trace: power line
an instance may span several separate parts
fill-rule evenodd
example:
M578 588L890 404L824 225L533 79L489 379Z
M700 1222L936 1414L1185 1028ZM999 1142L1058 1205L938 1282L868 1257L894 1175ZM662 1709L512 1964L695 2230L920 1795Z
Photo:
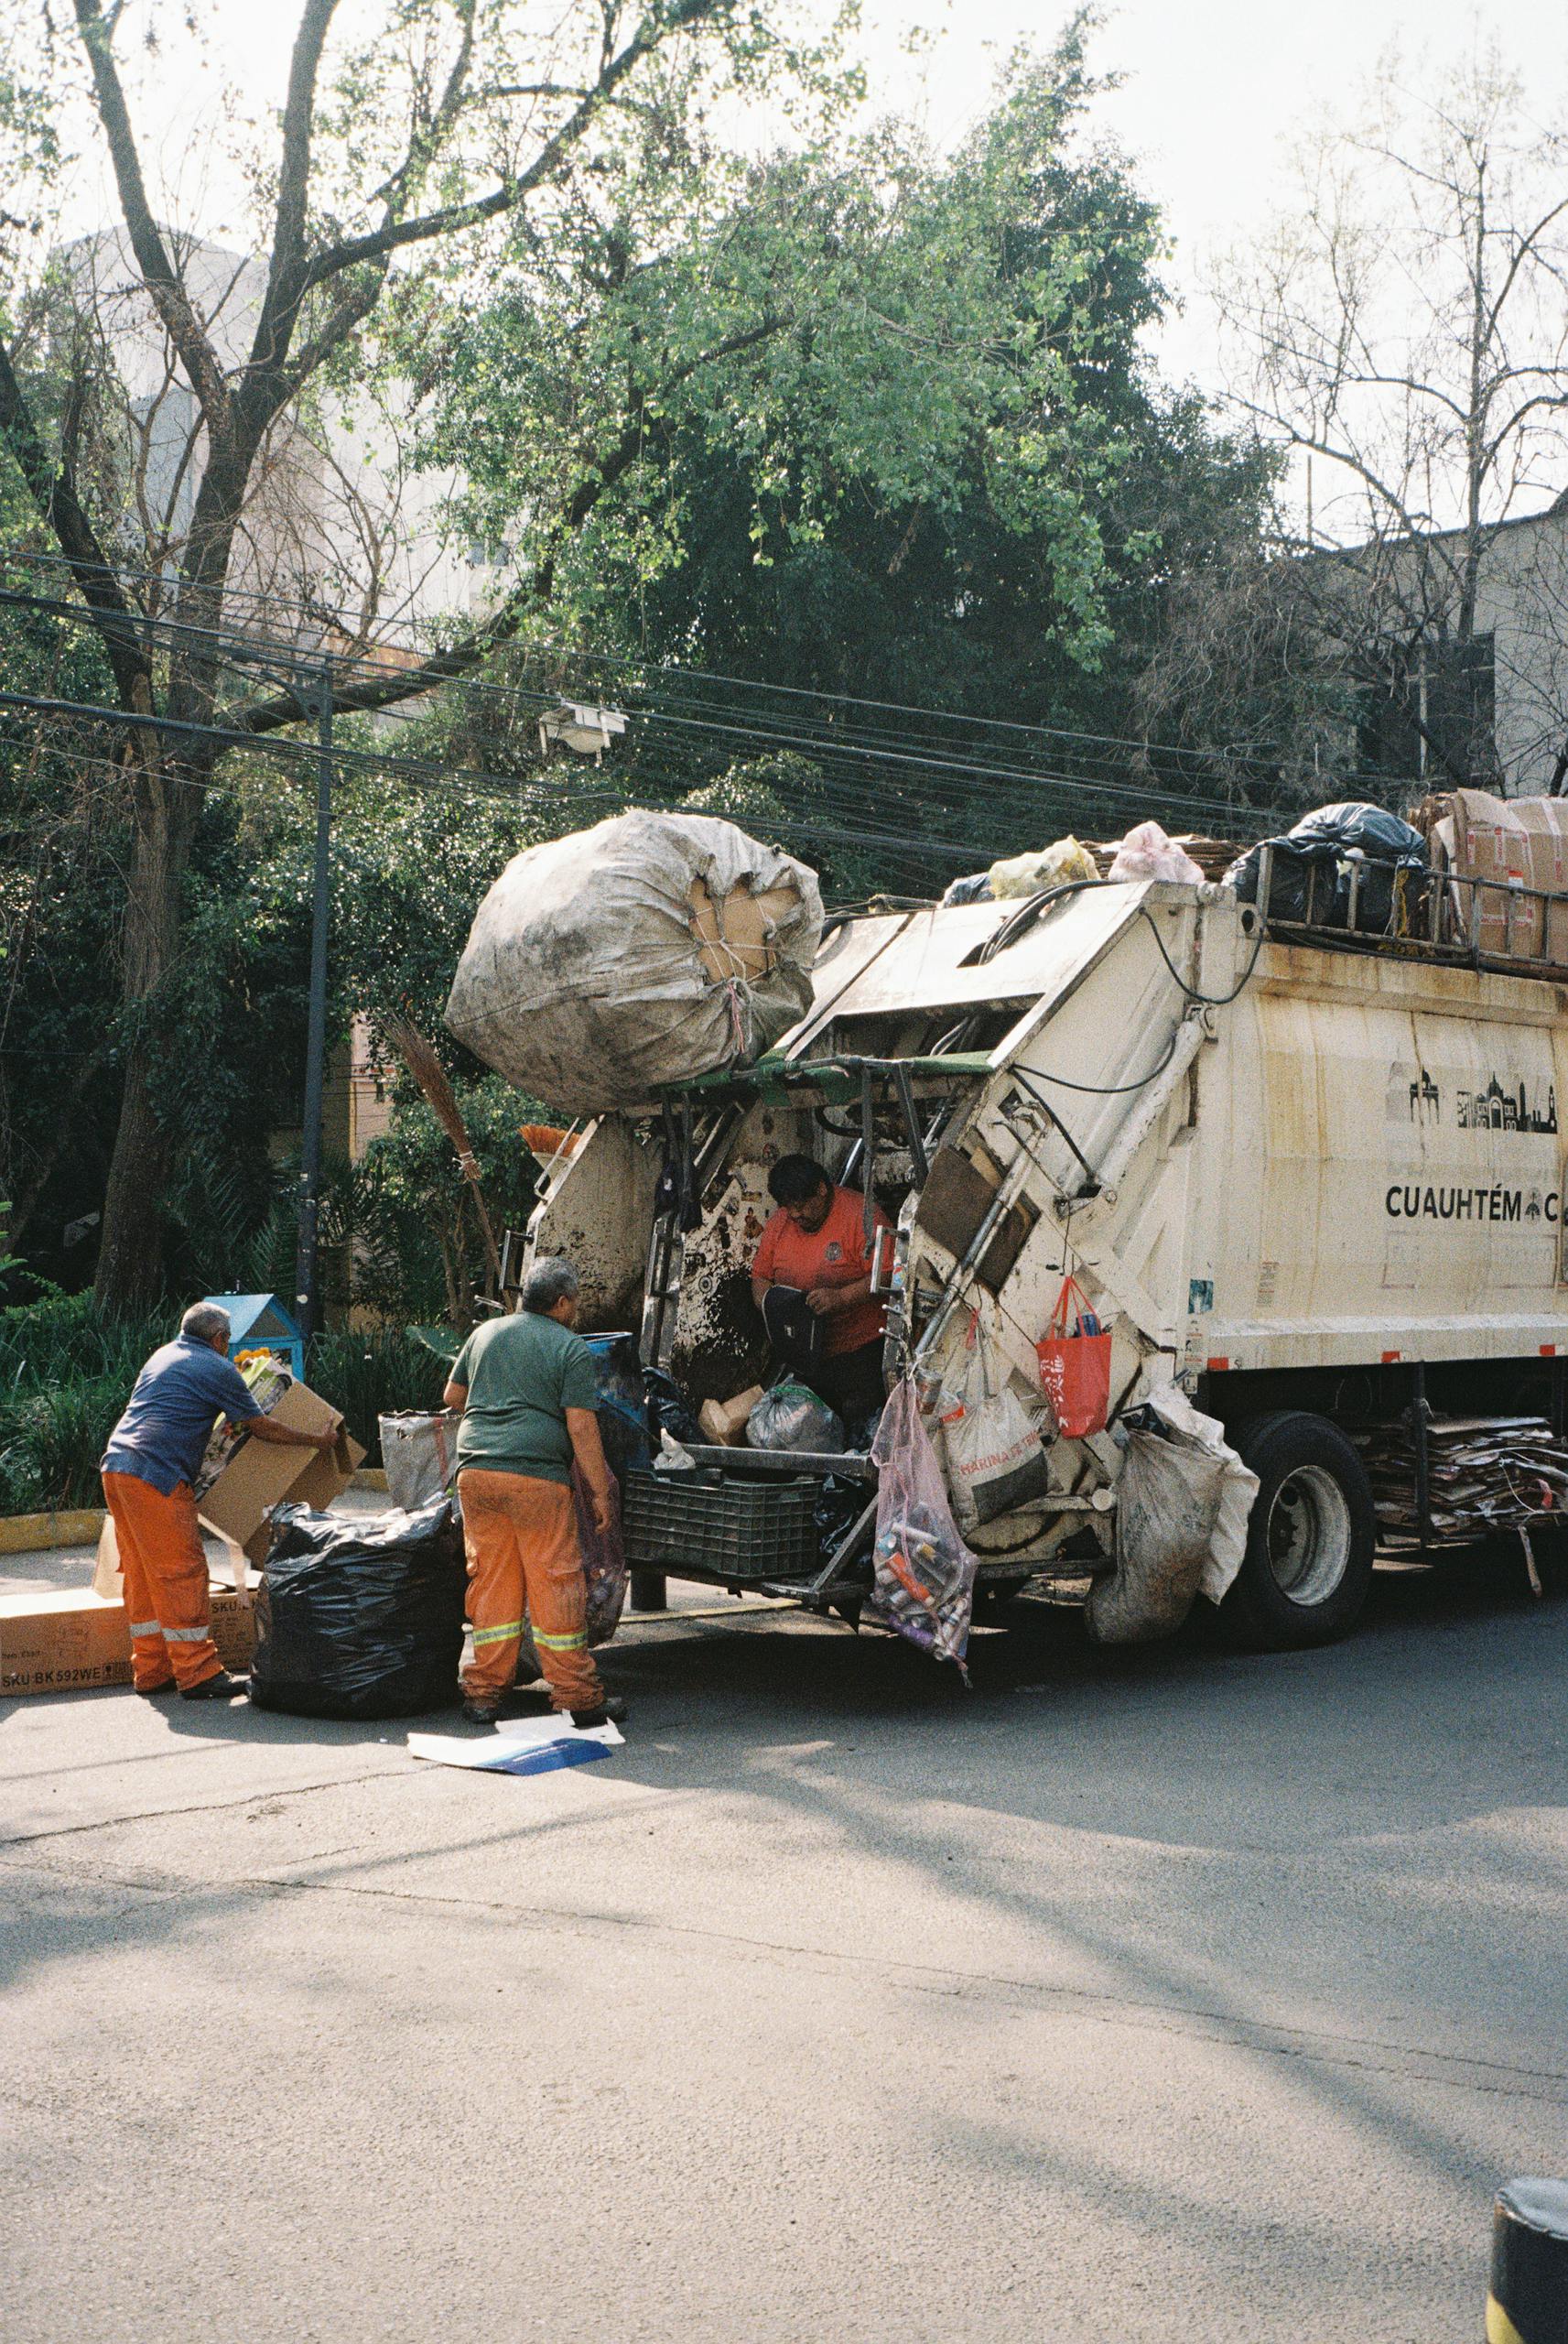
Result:
M609 653L555 641L548 646L559 657L620 673L667 676L698 692L712 685L837 708L870 710L880 715L911 716L929 724L981 727L1044 741L1080 743L1097 748L1119 749L1141 755L1153 753L1191 759L1212 758L1261 764L1270 761L1268 748L1231 743L1215 750L1184 744L890 701L687 667L666 662L647 663L628 653ZM367 654L332 655L317 646L309 655L286 638L269 639L282 653L332 658L333 663L368 670L382 679L398 671ZM135 611L118 624L184 630L212 640L233 642L235 637L182 621L160 619ZM265 608L292 608L321 624L323 614L287 597L249 594L241 590L222 590L220 601L243 600ZM442 678L440 688L453 687L504 696L519 690L475 677ZM43 568L71 569L63 557L17 551L4 558ZM162 573L126 570L114 574L168 584ZM97 614L82 614L98 632L104 624ZM62 614L78 607L61 602ZM426 656L440 657L438 646Z

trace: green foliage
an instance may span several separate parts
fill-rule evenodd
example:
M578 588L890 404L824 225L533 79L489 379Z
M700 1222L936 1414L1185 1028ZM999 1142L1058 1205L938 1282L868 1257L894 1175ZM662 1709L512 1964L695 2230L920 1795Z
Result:
M101 1502L98 1462L144 1362L175 1332L175 1312L127 1319L105 1318L86 1294L0 1312L0 1514L95 1505ZM373 1465L382 1461L377 1420L382 1413L437 1406L444 1376L440 1362L413 1333L392 1329L375 1332L333 1331L315 1337L308 1351L307 1382L343 1414Z
M172 1332L168 1319L103 1320L84 1294L0 1311L0 1514L98 1503L97 1464L144 1359Z
M308 1379L313 1388L344 1414L350 1431L367 1449L367 1462L373 1467L383 1462L377 1418L383 1414L438 1408L446 1377L441 1362L413 1334L400 1331L379 1333L331 1332L316 1337L309 1347Z

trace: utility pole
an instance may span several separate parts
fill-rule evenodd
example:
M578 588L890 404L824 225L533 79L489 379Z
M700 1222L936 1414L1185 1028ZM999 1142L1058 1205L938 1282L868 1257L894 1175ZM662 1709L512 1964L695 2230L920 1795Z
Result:
M318 754L313 908L296 1286L299 1317L307 1337L319 1330L319 1232L326 1026L327 958L330 917L332 748L332 689L330 661L323 660L317 684Z

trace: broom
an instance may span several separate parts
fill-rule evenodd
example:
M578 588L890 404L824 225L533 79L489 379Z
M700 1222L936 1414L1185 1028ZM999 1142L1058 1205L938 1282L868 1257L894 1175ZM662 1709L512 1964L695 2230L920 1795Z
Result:
M408 1020L397 1017L386 1022L386 1036L399 1051L427 1101L454 1147L460 1167L471 1188L496 1294L501 1294L501 1261L465 1123L445 1071L431 1044Z

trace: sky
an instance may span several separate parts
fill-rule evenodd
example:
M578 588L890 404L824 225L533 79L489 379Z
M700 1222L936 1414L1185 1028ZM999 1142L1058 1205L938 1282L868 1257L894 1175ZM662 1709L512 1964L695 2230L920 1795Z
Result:
M1469 0L1124 0L1105 9L1106 23L1090 56L1123 81L1102 103L1098 118L1139 164L1140 181L1162 206L1173 247L1167 276L1187 308L1163 329L1161 355L1168 374L1210 382L1210 333L1198 294L1210 255L1238 243L1281 200L1288 145L1326 112L1343 113L1390 53L1420 71L1473 52L1479 30L1544 93L1568 91L1568 15L1547 0L1490 0L1480 13ZM948 144L985 105L996 70L1021 38L1044 44L1069 16L1066 8L1023 0L866 1L872 52L925 110L931 135ZM918 74L899 58L900 36L914 23L946 29Z
M1212 385L1211 338L1199 292L1208 255L1245 238L1279 199L1285 145L1324 110L1344 110L1392 49L1420 67L1472 49L1481 28L1543 95L1568 91L1568 13L1544 0L1488 0L1481 16L1469 0L1123 0L1109 5L1092 55L1123 82L1102 102L1099 122L1138 161L1141 182L1162 205L1173 247L1166 275L1185 307L1164 326L1158 353L1166 374ZM998 71L1019 41L1048 45L1070 11L1047 0L863 0L865 52L875 102L919 115L938 145L951 145L986 106ZM189 150L185 180L205 178L215 207L223 208L222 176L206 158L216 77L231 79L254 102L280 99L298 0L203 0L201 18L214 60L205 75L184 69L175 42L136 65L135 43L121 39L127 64L158 125L157 145L166 159ZM82 228L108 203L85 169L71 206ZM169 0L152 0L153 10L173 32L180 12ZM912 32L925 43L911 54Z

